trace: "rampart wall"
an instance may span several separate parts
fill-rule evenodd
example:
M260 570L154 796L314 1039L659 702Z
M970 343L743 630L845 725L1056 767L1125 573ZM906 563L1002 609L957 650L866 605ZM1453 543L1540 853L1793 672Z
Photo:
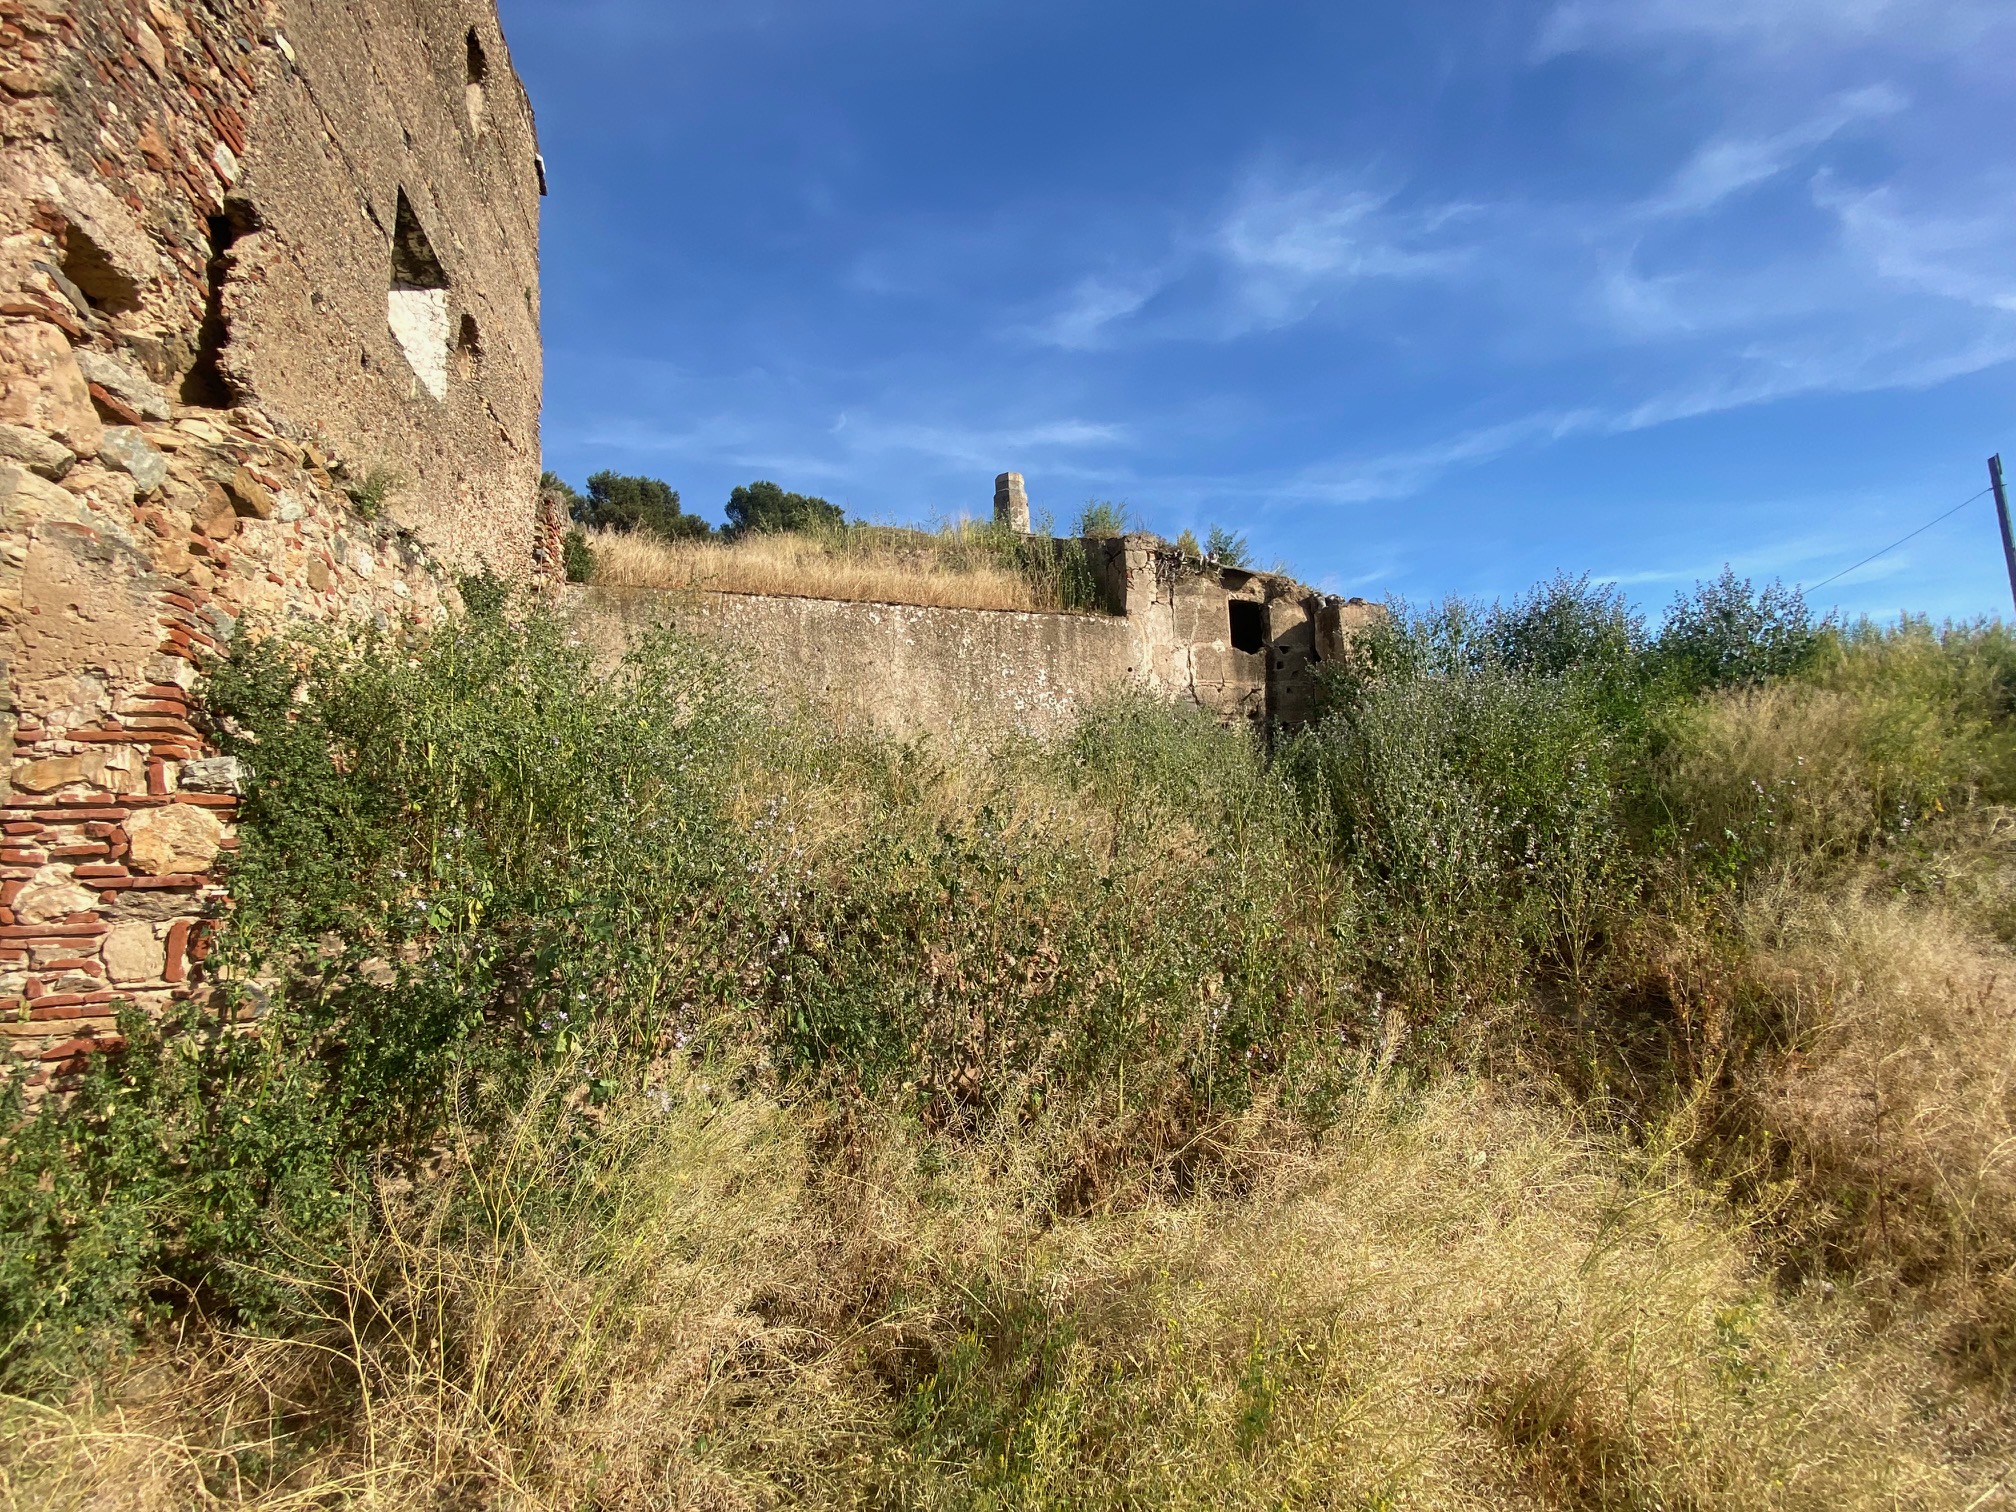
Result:
M1127 687L1198 705L1228 722L1269 729L1298 725L1312 713L1319 664L1343 654L1351 636L1379 610L1316 593L1285 578L1187 561L1152 536L1086 542L1103 580L1107 612L1070 614L939 608L781 596L570 588L563 600L580 636L609 658L647 629L669 628L733 647L757 686L776 696L811 699L837 720L889 734L979 740L1007 733L1043 737L1062 733L1086 708Z
M241 620L433 620L455 605L454 573L480 567L523 578L555 544L539 512L538 200L543 186L531 114L487 0L0 0L0 687L0 1033L42 1086L115 1042L115 1004L158 1010L195 991L219 857L231 848L239 773L210 746L190 691Z

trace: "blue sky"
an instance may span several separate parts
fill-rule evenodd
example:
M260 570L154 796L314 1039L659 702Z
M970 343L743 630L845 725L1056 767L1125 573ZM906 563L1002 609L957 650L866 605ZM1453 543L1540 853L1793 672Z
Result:
M732 486L763 476L886 521L987 513L996 472L1024 471L1035 506L1066 524L1089 499L1118 499L1161 534L1223 522L1315 585L1364 596L1508 595L1562 568L1620 582L1651 608L1719 567L1816 584L1984 486L1987 454L2016 450L2016 12L2007 0L1267 0L706 0L502 0L506 31L538 114L552 186L544 228L547 465L576 482L601 466L662 477L716 519ZM1986 501L1817 596L1852 613L2007 614L2008 586Z

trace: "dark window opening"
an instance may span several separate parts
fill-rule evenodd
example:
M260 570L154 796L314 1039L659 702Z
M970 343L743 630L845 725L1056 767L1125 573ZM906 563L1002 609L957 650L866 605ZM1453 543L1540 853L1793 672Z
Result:
M232 337L224 307L225 288L232 270L232 250L242 237L261 228L256 210L245 200L228 200L221 214L209 217L207 229L210 255L205 269L206 291L205 313L198 332L196 356L181 385L181 401L192 406L221 409L235 406L245 397L227 373L221 358Z
M459 373L465 377L472 375L483 354L478 324L472 315L464 313L460 319L455 349L455 355Z
M474 134L481 135L484 125L485 88L489 68L486 53L476 30L471 27L466 38L466 76L465 99L470 128Z
M1258 653L1265 649L1267 642L1267 616L1265 606L1255 601L1235 599L1229 602L1230 632L1233 649L1243 653Z
M398 195L392 250L391 284L395 290L445 290L449 285L448 277L402 187Z

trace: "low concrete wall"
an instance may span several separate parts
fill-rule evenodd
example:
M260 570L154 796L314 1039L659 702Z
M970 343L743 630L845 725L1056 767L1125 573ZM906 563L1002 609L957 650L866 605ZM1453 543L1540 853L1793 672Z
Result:
M984 737L1009 732L1047 737L1067 728L1079 711L1131 683L1186 697L1188 689L1162 687L1135 625L1124 619L1100 616L955 609L695 592L681 593L575 587L565 590L567 611L585 640L612 656L640 630L666 625L743 651L756 681L778 695L810 697L836 715L890 734Z

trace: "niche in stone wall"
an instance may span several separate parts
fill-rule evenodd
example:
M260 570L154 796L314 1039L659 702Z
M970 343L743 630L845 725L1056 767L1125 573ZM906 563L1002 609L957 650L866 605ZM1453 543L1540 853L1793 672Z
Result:
M474 316L464 312L460 319L454 351L454 363L457 377L467 380L475 377L483 352L480 331Z
M1229 629L1232 646L1237 651L1250 654L1264 651L1267 642L1268 619L1265 605L1251 600L1234 599L1229 602Z
M446 398L449 370L449 278L404 190L399 191L393 240L388 319L391 331L403 355L428 393L438 400Z
M198 331L195 356L179 387L183 403L196 406L227 409L244 398L230 371L225 352L233 337L226 311L226 288L235 268L234 249L240 241L263 228L257 211L247 200L234 198L226 201L221 213L208 218L207 226L209 253L205 275L206 295L204 316Z
M485 90L489 69L487 55L475 28L471 28L466 35L466 72L465 101L471 132L480 136L484 130L485 104Z

